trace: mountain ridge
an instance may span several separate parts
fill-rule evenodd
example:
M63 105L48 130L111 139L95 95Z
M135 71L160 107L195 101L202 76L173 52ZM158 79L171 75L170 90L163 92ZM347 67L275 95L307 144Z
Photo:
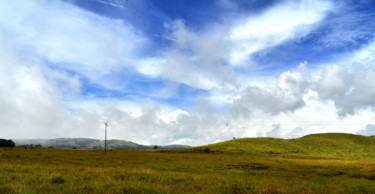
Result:
M43 147L66 148L69 149L73 148L80 149L104 149L104 140L95 139L87 138L56 138L54 139L14 139L13 141L18 145L29 145L31 144L36 145L40 145ZM190 147L191 146L174 144L168 145L145 145L139 144L129 141L113 139L109 139L111 140L107 140L107 149L132 149L136 150L155 149L178 149Z

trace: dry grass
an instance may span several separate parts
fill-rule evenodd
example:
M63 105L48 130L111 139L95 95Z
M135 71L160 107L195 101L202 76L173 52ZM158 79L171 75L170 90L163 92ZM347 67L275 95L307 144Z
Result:
M375 161L362 159L340 159L290 158L271 156L256 156L240 154L217 154L175 153L148 151L135 151L119 150L109 151L106 156L102 151L81 150L45 149L22 150L16 148L12 149L0 149L0 193L375 193Z

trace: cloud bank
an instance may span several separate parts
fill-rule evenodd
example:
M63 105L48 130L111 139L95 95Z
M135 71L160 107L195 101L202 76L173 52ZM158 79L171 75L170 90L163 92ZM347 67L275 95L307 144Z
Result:
M375 116L375 68L375 41L368 39L370 27L357 30L363 39L335 38L321 47L316 47L329 37L336 37L338 33L345 33L344 28L331 28L336 21L344 22L340 14L347 14L345 4L338 5L331 1L288 1L273 3L255 12L237 12L236 1L231 8L226 7L220 17L207 23L200 29L195 28L182 18L163 21L161 40L157 40L139 25L127 18L114 18L77 6L74 2L54 1L0 1L0 121L2 125L0 135L7 138L103 137L103 122L109 120L109 138L129 140L146 144L183 144L198 145L231 139L233 137L249 137L263 136L293 138L311 133L332 132L344 132L370 135ZM326 55L341 56L328 62L308 62L309 54L294 52L298 57L307 59L277 65L264 63L258 60L259 56L268 57L280 48L310 48L310 52L320 52L335 45L345 45L354 43L362 45L356 49L346 52L326 50ZM101 0L101 4L119 9L127 9L127 3ZM349 26L359 25L356 18L346 16ZM362 19L368 17L365 12L360 14ZM317 40L310 44L311 39Z

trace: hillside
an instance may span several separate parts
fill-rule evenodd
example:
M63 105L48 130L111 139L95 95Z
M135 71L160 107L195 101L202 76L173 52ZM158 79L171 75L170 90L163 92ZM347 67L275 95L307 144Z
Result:
M30 144L37 145L39 144L44 147L65 148L72 149L70 148L85 149L104 149L104 141L95 139L85 138L59 138L55 139L17 139L13 141L18 145ZM135 150L154 149L156 145L142 145L134 143L129 141L119 140L107 140L107 149L133 149ZM167 145L163 146L157 145L157 149L177 149L189 147L184 145Z
M189 148L178 150L182 152L195 152L210 153L214 152L221 153L234 153L260 155L306 155L320 157L343 157L366 158L375 158L375 137L362 136L358 135L338 133L326 133L324 134L317 134L309 135L296 139L259 138L243 138L209 145Z

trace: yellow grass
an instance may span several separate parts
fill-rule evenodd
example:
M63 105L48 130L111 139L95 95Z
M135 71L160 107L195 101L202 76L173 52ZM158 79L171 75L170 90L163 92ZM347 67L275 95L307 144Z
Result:
M363 159L341 159L291 158L272 156L256 156L240 154L216 154L176 153L149 151L139 151L119 150L109 151L105 156L103 151L83 150L43 149L22 150L17 148L8 149L2 148L0 152L0 193L375 193L375 161Z

